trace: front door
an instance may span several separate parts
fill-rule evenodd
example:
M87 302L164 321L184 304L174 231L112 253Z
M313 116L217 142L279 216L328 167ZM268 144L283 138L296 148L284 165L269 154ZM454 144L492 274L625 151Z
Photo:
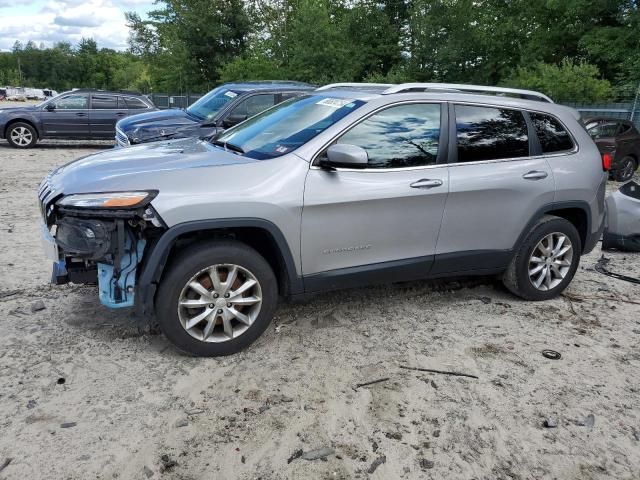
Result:
M44 109L41 114L42 122L42 126L45 136L50 137L75 138L89 138L88 95L83 93L75 94L72 93L54 101L53 105L55 108L51 110Z
M554 201L555 188L553 174L537 140L533 126L529 127L524 113L518 110L475 105L454 105L455 130L452 134L450 177L450 192L446 203L433 274L464 272L471 270L488 272L506 267L512 256L512 252L521 233L540 208Z
M449 184L447 166L444 162L446 151L442 125L446 126L447 113L439 103L406 103L384 108L360 122L336 139L337 143L357 145L367 150L369 160L366 168L328 170L312 165L306 180L302 221L302 266L306 290L311 291L376 282L383 282L427 276L433 259Z

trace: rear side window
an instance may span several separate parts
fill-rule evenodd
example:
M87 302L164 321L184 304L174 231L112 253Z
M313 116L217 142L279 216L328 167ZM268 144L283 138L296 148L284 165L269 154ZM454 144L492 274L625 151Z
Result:
M337 143L357 145L366 150L369 158L368 168L397 168L430 165L436 162L439 147L441 104L407 104L388 108L371 116L351 129L339 139Z
M467 162L524 157L529 156L529 142L527 125L522 111L479 106L455 105L457 136L458 162Z
M586 127L589 134L593 139L597 139L614 137L618 129L618 124L614 122L604 122L602 123L590 124Z
M530 112L530 117L539 140L543 153L552 153L570 150L574 147L573 142L568 132L557 119L551 116L543 114Z
M117 109L117 97L97 95L92 95L91 109Z
M137 98L133 97L125 97L125 101L128 109L145 109L149 107L141 100Z

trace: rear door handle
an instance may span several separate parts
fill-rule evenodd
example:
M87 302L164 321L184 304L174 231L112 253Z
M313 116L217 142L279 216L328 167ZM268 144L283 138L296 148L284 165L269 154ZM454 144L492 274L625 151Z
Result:
M79 112L75 114L77 115L75 116L83 117L87 115L86 113Z
M127 114L123 112L118 112L116 115L120 117L123 116L124 116Z
M441 186L443 185L443 181L438 179L422 179L410 184L411 189L412 188L418 188L427 189Z
M537 180L546 178L548 175L548 173L544 171L531 171L521 176L525 179L530 180Z

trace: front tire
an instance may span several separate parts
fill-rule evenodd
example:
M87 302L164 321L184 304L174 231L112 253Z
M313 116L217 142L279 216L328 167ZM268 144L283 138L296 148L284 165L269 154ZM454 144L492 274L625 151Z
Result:
M242 243L234 241L217 241L188 246L175 258L161 282L156 297L156 310L160 328L168 339L181 350L195 356L218 356L234 354L250 345L263 333L271 321L277 305L278 293L276 277L267 261L255 250Z
M582 248L579 235L573 224L562 218L548 215L542 218L531 230L513 258L507 270L503 276L503 283L512 293L526 300L539 301L551 299L559 295L568 285L574 276L579 264L579 260Z
M33 126L27 123L17 122L10 125L6 132L6 139L11 146L15 148L31 148L37 143L38 137L37 132Z

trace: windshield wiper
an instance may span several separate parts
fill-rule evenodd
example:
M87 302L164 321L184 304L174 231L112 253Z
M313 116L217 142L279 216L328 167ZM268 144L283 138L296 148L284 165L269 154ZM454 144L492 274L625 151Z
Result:
M243 149L240 147L236 145L227 142L223 142L219 140L214 140L212 143L217 146L222 146L225 150L229 150L237 152L243 154L245 153Z

